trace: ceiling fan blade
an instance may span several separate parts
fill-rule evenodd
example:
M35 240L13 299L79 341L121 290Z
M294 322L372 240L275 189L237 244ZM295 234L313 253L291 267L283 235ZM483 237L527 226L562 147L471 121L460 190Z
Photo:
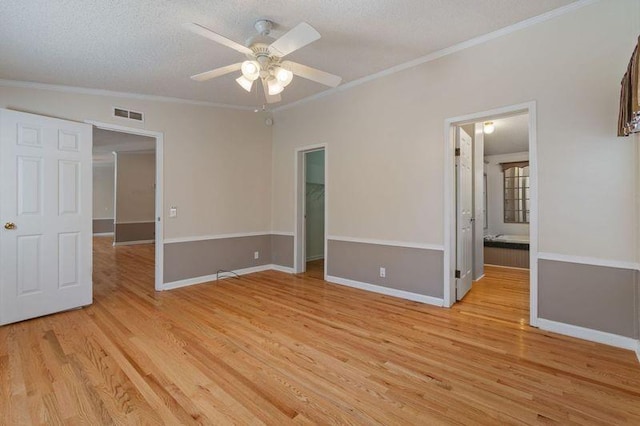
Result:
M302 22L279 38L269 46L269 49L272 54L281 58L307 45L320 38L321 38L320 34L310 25L304 22Z
M241 53L246 54L252 55L253 51L250 49L211 30L199 24L195 23L186 23L185 26L187 28L191 31L225 46L235 50Z
M317 82L330 87L337 87L341 83L342 79L341 77L304 65L289 61L285 61L281 64L285 67L289 69L296 75L312 81Z
M192 76L190 78L196 81L204 81L218 77L241 69L241 63L237 63L230 65L215 69Z
M270 95L268 91L268 86L265 80L261 78L261 81L263 88L266 101L269 104L276 103L281 101L281 98L280 94L276 95Z

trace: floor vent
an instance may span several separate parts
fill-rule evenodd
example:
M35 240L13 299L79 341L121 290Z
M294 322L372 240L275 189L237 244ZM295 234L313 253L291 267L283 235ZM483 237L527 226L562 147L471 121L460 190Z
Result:
M144 113L128 110L122 108L114 107L113 110L113 116L116 117L128 119L137 121L144 122Z

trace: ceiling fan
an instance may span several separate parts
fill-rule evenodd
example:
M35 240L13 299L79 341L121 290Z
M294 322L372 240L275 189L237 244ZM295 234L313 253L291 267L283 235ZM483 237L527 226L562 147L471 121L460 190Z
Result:
M260 79L267 103L275 103L281 101L280 93L291 83L294 75L332 87L338 86L341 81L341 77L305 65L282 59L287 55L313 42L322 36L309 24L302 22L276 40L269 36L274 24L265 18L254 23L258 34L248 39L245 46L227 38L197 23L189 23L185 25L193 32L246 55L247 60L191 76L193 80L204 81L240 70L242 74L236 81L245 91L250 92L255 81Z

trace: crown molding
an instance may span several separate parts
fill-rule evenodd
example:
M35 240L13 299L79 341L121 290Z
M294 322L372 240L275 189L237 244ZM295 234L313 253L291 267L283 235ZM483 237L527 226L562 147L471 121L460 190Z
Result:
M280 112L339 92L344 91L371 81L397 73L435 60L489 41L558 17L599 1L601 0L579 0L564 6L500 29L431 53L427 55L392 67L381 71L349 82L339 86L281 106L270 110L273 112Z
M177 103L190 105L212 107L248 111L254 111L255 107L233 105L203 101L153 95L114 91L98 89L42 83L14 80L0 79L0 86L6 87L23 88L81 94L142 100L169 103Z

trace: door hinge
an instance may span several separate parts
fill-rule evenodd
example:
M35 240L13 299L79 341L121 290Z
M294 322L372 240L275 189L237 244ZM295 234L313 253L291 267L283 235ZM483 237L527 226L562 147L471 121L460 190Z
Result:
M458 156L460 156L460 148L455 148L455 154L456 158Z
M455 270L455 278L460 278L460 270Z

